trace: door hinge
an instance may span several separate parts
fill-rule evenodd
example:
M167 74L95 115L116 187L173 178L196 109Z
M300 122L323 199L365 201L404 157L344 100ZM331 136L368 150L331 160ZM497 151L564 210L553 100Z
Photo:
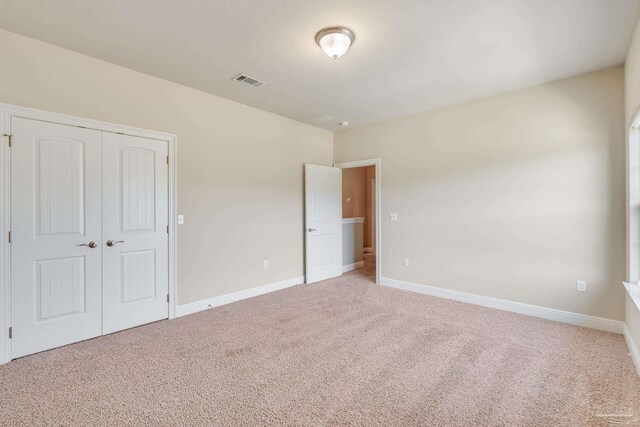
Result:
M167 303L169 303L169 294L167 294Z
M169 224L168 226L167 224L166 229L167 234L169 234Z
M166 162L168 166L169 164L169 156L166 156Z
M3 134L3 136L6 136L8 140L8 146L11 147L12 145L12 135L10 134Z
M12 339L12 327L9 327L9 339Z
M12 241L12 233L10 230L8 233L8 242L11 243Z

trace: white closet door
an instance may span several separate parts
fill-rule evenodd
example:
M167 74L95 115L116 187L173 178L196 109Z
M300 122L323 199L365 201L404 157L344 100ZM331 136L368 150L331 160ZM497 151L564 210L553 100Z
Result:
M305 273L306 283L311 283L342 275L342 176L340 168L305 164L305 213L306 237L305 241L306 267Z
M101 332L101 147L101 133L93 130L13 117L11 122L13 138L11 168L11 257L12 357L14 358L98 336Z
M103 237L105 244L103 248L103 333L109 333L168 317L168 166L166 162L169 147L166 142L112 133L103 133Z

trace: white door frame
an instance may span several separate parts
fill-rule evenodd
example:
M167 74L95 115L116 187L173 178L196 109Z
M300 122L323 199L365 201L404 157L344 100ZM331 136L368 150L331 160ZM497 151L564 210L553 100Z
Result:
M345 169L370 166L375 166L376 203L375 210L376 219L375 224L376 228L375 233L375 245L376 267L376 284L381 284L381 276L382 278L381 267L382 263L381 256L382 239L381 238L381 225L382 221L381 210L381 158L374 158L372 159L368 159L345 162L334 163L334 167Z
M628 127L627 134L628 140L626 146L626 258L626 276L625 280L630 283L637 283L640 279L640 253L638 245L634 237L638 235L640 231L640 218L637 214L637 204L640 197L640 183L638 173L638 164L640 157L640 108L638 108L631 120Z
M175 318L177 297L177 265L176 261L177 247L177 135L110 123L23 107L0 103L0 132L2 136L0 146L0 364L8 363L11 358L11 341L9 337L9 329L11 325L10 246L8 239L10 228L10 192L11 186L10 177L11 153L9 145L11 130L11 119L15 117L50 122L67 125L164 141L168 142L169 162L169 190L168 194L169 208L168 222L169 226L169 319Z

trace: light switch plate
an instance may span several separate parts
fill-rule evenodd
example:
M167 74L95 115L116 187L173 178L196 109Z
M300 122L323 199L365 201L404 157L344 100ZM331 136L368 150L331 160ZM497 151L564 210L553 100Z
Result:
M350 203L351 202L351 198L347 197L346 199L346 203Z
M263 264L264 269L268 269L269 267L269 260L265 260L264 259Z
M577 283L577 291L582 292L586 292L586 281L580 280L578 280Z
M184 224L184 215L178 215L178 224Z
M397 213L390 213L390 220L393 221L397 221L398 217Z

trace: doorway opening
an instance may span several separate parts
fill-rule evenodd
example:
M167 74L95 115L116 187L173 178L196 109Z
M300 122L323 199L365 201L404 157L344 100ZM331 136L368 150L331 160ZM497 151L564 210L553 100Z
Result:
M361 161L340 163L334 165L342 169L342 244L343 272L360 276L376 283L380 283L380 227L379 158Z

